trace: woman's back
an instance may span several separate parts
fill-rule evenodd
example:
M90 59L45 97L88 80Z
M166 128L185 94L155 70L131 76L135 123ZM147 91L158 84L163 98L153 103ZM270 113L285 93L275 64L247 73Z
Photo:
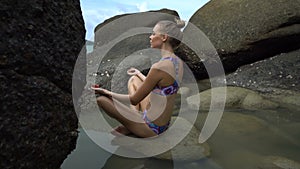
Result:
M158 62L159 63L154 64L152 68L158 69L164 72L162 74L162 78L159 82L155 88L150 94L150 96L147 115L149 119L153 121L153 123L157 124L158 125L162 125L169 121L172 115L174 104L175 104L176 94L180 86L180 82L182 78L183 71L182 64L181 60L177 57L173 57L167 57Z

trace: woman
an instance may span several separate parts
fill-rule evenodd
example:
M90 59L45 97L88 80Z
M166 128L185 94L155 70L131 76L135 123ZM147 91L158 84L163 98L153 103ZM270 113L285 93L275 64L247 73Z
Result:
M103 95L97 98L98 105L111 117L119 121L123 125L116 127L112 133L116 135L120 133L126 135L132 133L137 136L142 137L151 137L159 135L166 130L169 126L175 100L176 94L179 88L179 79L182 79L183 69L183 63L174 53L174 49L178 47L182 39L183 35L180 29L184 26L185 22L175 19L176 22L168 21L161 21L156 24L150 37L151 48L159 49L161 52L161 60L153 65L152 66L146 78L141 72L134 68L129 69L127 73L132 76L128 82L128 95L120 94L109 91L105 89L97 90L96 92ZM125 107L124 102L130 102L131 108Z

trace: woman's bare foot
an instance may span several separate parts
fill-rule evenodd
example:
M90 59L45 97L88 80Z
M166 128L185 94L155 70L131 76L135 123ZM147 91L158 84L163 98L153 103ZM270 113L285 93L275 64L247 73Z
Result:
M112 134L116 136L118 136L127 135L131 133L125 126L119 126L115 128L111 131L111 135Z

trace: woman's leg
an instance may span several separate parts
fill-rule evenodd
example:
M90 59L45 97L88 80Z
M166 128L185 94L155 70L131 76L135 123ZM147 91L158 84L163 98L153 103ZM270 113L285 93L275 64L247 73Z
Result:
M133 76L129 79L128 84L128 92L129 94L133 94L143 83L143 80L137 76ZM141 112L144 112L149 102L149 98L148 96L144 99L138 104L136 106L132 105L131 106L132 110L136 110L137 111L141 114ZM112 131L112 134L117 135L119 134L117 133L123 133L121 134L127 135L131 133L131 131L126 127L122 125L118 126Z
M116 119L117 120L130 132L140 137L149 137L156 136L156 133L153 132L144 121L141 114L136 111L135 111L116 101L111 100L111 99L104 96L101 96L97 98L97 102L100 107L111 117ZM122 114L118 111L118 110L122 110ZM117 105L118 109L116 107Z
M128 84L128 93L131 94L135 93L136 91L144 82L142 79L137 76L133 76L129 79ZM149 96L145 97L138 105L134 106L132 104L132 107L139 111L144 112L144 111L147 107L147 106L149 103Z

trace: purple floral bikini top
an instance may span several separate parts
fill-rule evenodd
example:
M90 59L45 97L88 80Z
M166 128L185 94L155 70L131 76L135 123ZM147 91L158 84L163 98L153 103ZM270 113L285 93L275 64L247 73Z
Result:
M175 79L174 83L168 86L165 86L161 87L157 85L152 91L153 93L158 94L164 96L171 95L177 93L177 92L179 89L178 78L179 80L178 76L179 66L178 58L168 57L164 58L162 58L161 61L164 60L169 60L173 62L175 70Z

